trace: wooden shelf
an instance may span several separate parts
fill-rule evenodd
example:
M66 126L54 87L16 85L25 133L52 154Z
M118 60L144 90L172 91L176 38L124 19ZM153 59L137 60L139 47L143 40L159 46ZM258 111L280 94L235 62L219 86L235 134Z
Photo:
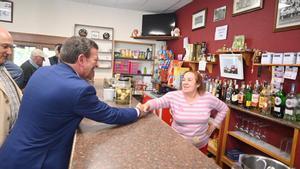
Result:
M272 145L261 140L259 140L246 134L239 131L231 131L227 134L251 146L264 153L269 155L274 158L288 165L291 165L290 160L291 162L290 154L286 153L287 152L282 152L279 148L275 147Z
M224 155L223 155L221 159L221 161L225 163L225 164L231 168L235 162Z
M252 57L254 53L255 52L249 51L217 51L217 54L242 54L242 56L247 66L251 66L250 65L252 62Z
M189 64L187 65L193 69L191 70L198 70L198 67L199 61L183 61L183 64L186 64L184 65ZM206 64L206 68L210 74L211 72L212 74L213 69L213 65L215 65L218 63L216 62L207 62Z
M141 59L129 58L124 57L120 58L121 57L116 57L113 59L118 60L133 60L144 61L148 61L153 62L154 60Z
M212 139L210 139L208 143L208 145L207 150L215 156L217 156L217 147L214 147L212 141L211 143Z
M229 103L227 103L228 107L229 107L236 110L256 116L260 118L272 121L289 127L300 129L300 124L299 122L295 122L289 121L282 119L273 117L272 115L268 115L260 113L260 112L261 111L257 110L246 109L240 106L231 104Z
M180 36L141 36L135 37L131 36L131 38L138 39L145 39L150 40L165 41L172 40L176 40L182 37Z
M300 67L300 64L265 64L253 63L253 65L258 66L291 66Z

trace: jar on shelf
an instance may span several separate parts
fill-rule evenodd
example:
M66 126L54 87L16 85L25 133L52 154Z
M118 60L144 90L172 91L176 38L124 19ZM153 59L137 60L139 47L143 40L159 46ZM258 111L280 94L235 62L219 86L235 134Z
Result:
M115 91L115 100L117 104L130 104L131 102L132 91L131 87L131 83L129 78L121 78L117 81Z

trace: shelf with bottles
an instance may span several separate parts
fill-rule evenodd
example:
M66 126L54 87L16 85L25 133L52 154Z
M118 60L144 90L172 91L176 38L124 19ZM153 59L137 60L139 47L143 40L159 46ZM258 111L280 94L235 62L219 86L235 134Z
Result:
M250 66L252 63L252 57L254 53L253 51L217 51L217 53L218 55L223 54L241 54L247 66Z
M255 152L257 151L261 152L290 166L293 166L295 161L296 155L296 149L298 141L299 135L299 129L292 126L288 126L284 124L279 124L275 121L262 118L258 118L257 113L251 114L253 113L248 114L244 111L239 108L234 109L230 106L231 110L226 121L224 129L225 130L223 138L222 156L225 156L225 151L229 148L234 148L239 147L239 142L233 144L230 137L234 138L244 144L248 145L251 150ZM276 126L276 131L271 128ZM229 146L230 144L235 146L231 147Z

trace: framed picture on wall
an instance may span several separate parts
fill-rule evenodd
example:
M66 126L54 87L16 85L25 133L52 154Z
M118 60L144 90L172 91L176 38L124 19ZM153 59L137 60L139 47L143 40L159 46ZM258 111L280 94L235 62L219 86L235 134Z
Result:
M222 20L224 20L226 15L226 6L222 6L222 7L215 9L214 10L214 16L213 20L214 22Z
M0 21L4 22L8 22L12 23L13 21L13 3L12 1L2 0L0 2Z
M276 14L274 27L274 31L282 31L300 28L300 0L292 0L288 1L284 0L276 0L276 6L275 10Z
M208 10L204 9L202 10L201 10L197 12L192 15L192 30L195 30L200 28L204 28L205 27L206 15L206 11Z
M220 54L220 71L221 77L231 78L236 79L240 79L240 80L244 79L243 64L243 59L242 54Z
M233 16L239 15L245 13L253 11L260 9L262 9L263 5L263 0L233 0Z

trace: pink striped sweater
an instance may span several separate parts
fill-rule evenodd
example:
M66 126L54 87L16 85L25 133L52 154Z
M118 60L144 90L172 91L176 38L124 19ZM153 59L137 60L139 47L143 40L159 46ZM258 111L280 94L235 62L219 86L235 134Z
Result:
M219 112L218 113L212 122L216 127L219 126L225 117L228 108L226 104L214 96L207 92L199 97L200 98L192 103L188 103L185 99L182 91L172 91L174 92L169 92L163 96L159 98L150 100L147 102L150 106L150 110L153 110L163 108L171 108L173 120L172 125L173 129L178 133L197 147L200 148L204 147L208 142L209 137L206 133L208 127L208 123L211 111L211 110L215 110ZM198 142L197 143L193 142L193 138L197 138Z

